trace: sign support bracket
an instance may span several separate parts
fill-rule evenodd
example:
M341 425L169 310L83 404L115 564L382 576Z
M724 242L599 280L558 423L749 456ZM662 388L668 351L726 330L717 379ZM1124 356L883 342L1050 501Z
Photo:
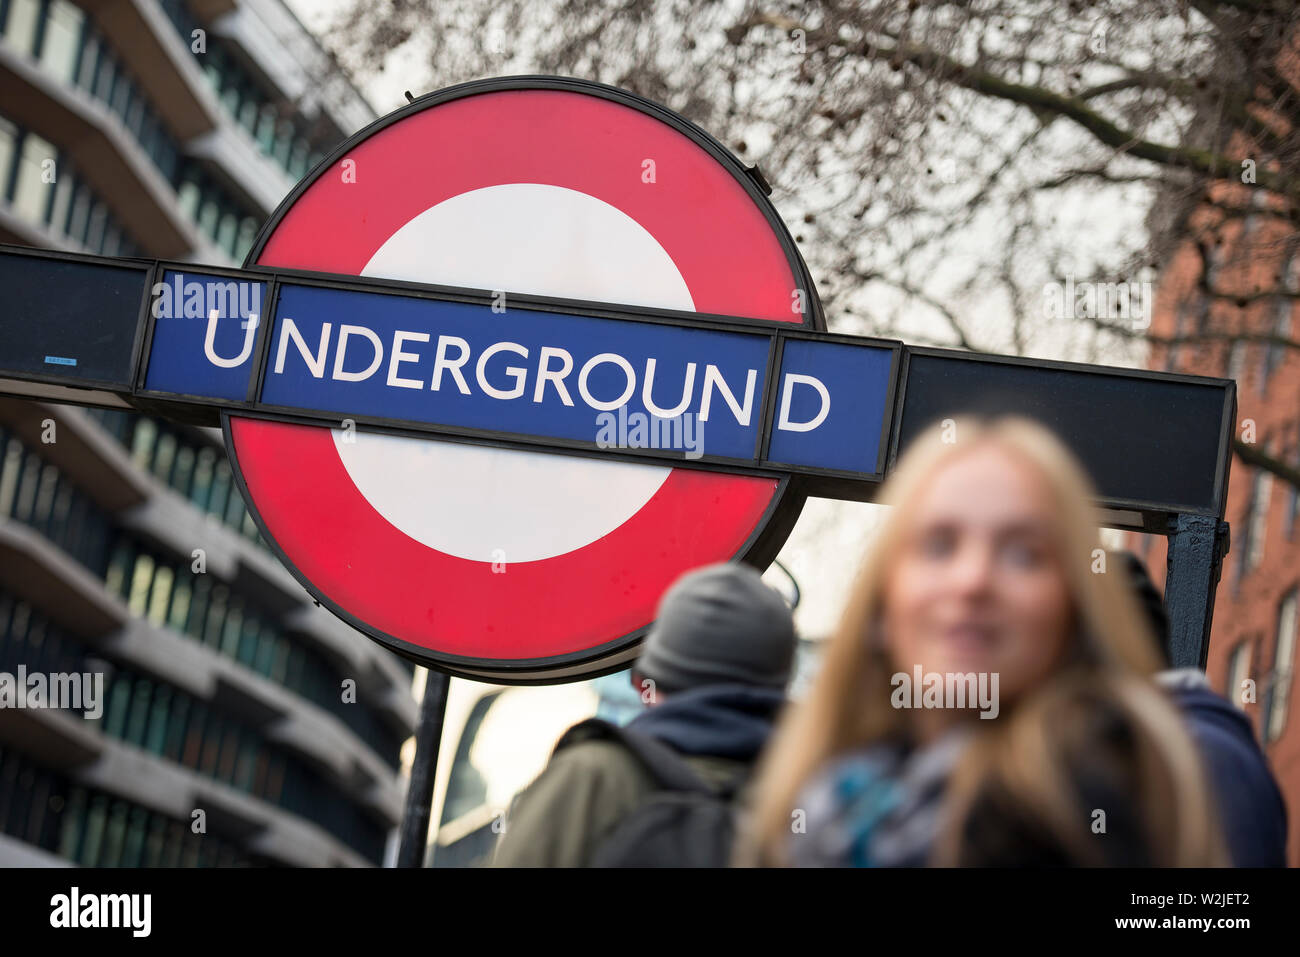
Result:
M1165 602L1169 615L1169 656L1173 667L1206 669L1210 632L1218 582L1220 578L1223 558L1229 546L1230 534L1228 523L1213 517L1189 514L1179 514L1172 517L1169 539Z

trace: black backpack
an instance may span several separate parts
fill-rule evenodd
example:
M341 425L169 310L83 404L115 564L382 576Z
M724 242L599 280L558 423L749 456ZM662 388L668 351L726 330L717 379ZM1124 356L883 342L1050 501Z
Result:
M677 752L657 739L594 717L571 728L558 742L556 750L582 740L599 739L615 741L635 755L656 780L658 789L615 825L596 848L590 865L597 867L729 867L736 828L735 795L745 776L717 788L706 783Z

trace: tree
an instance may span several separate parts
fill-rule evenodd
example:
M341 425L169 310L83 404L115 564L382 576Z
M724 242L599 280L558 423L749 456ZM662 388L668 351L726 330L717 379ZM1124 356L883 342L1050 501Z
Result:
M492 74L539 72L584 76L634 90L677 110L718 136L744 160L760 164L813 272L833 328L981 350L1140 362L1141 349L1265 342L1292 351L1300 342L1267 320L1272 303L1300 298L1296 223L1300 221L1300 101L1295 52L1300 7L1289 0L1001 0L868 0L864 2L700 2L696 0L563 0L546 7L522 0L398 0L380 5L350 0L329 38L351 69L424 66L429 88ZM1132 294L1189 249L1201 260L1188 289L1161 288L1166 307L1196 313L1192 327L1162 338L1149 335L1150 299L1134 321ZM1065 320L1045 305L1045 291L1067 279L1119 288L1124 298ZM1252 447L1249 461L1295 483L1296 470Z

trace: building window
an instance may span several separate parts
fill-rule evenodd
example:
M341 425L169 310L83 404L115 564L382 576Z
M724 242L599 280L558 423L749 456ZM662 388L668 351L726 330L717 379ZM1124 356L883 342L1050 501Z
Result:
M252 136L255 132L259 110L259 105L255 97L248 97L242 103L239 111L238 118L239 125Z
M1253 523L1249 533L1248 571L1258 567L1264 555L1272 481L1272 473L1260 468L1256 477L1256 500L1251 519Z
M1243 375L1248 345L1246 341L1239 339L1233 340L1229 349L1227 366L1224 376L1239 382Z
M1297 622L1297 590L1293 587L1279 604L1273 673L1270 682L1270 697L1265 728L1265 741L1273 741L1279 738L1285 725L1290 692L1294 677L1294 664Z
M10 0L4 27L4 38L24 55L34 53L35 40L40 17L40 0Z
M1263 357L1259 382L1259 392L1264 393L1273 374L1284 359L1284 347L1278 342L1268 342L1263 349ZM1285 339L1289 337L1291 331L1293 302L1290 298L1283 297L1276 305L1274 311L1274 318L1271 330L1272 335Z
M296 139L287 169L290 175L299 179L307 172L307 158L310 152L307 143L301 139Z
M235 259L242 262L246 257L252 246L257 234L259 225L257 219L250 217L245 217L241 222L236 242Z
M125 119L129 105L134 93L133 86L128 76L124 73L119 71L109 105L111 110L121 119Z
M78 184L68 222L67 231L68 236L78 242L83 242L89 219L90 211L93 200L88 189L83 185Z
M191 178L187 178L181 182L178 192L179 206L186 217L193 220L197 217L198 210L201 199L201 191L199 185Z
M104 236L100 251L102 255L111 256L116 256L121 254L122 248L122 238L120 229L115 225L110 224L106 230Z
M211 239L215 239L215 234L220 215L220 208L215 197L209 196L201 207L196 223L204 235Z
M66 0L54 0L49 6L40 55L40 62L62 82L72 82L76 74L78 46L82 33L84 16L81 10Z
M1267 204L1266 194L1262 191L1253 191L1250 197L1250 206L1252 211L1245 216L1242 227L1243 236L1249 236L1257 231L1260 219L1255 211L1266 208Z
M131 102L126 114L125 123L128 130L137 141L142 143L144 119L149 109L142 97L136 96Z
M215 241L222 251L233 257L235 253L236 247L238 224L238 217L235 212L228 210L221 216L216 232Z
M93 252L97 252L102 248L107 224L107 210L103 202L95 201L92 206L84 243L87 248Z
M1234 648L1229 657L1225 690L1225 696L1238 708L1244 707L1242 686L1248 675L1249 661L1249 640L1241 640Z
M90 93L93 89L102 47L98 39L92 31L88 30L83 46L80 63L75 84Z
M67 168L66 162L63 169L55 184L55 193L50 215L50 225L57 233L65 234L72 196L76 183L71 170Z
M103 49L99 58L99 66L98 73L93 91L95 97L104 102L109 102L116 77L116 69L112 53L107 49Z
M53 144L28 131L23 137L13 199L14 212L27 221L38 224L44 223L52 196L52 183L47 181L49 173L57 172L54 162L56 158L56 151Z
M1210 304L1208 299L1200 299L1196 305L1194 333L1198 336L1205 336L1210 330ZM1205 362L1209 347L1203 337L1193 345L1193 363L1199 368Z
M19 132L15 125L0 116L0 200L9 201L10 197L9 187L11 182L14 165L19 145Z
M1174 341L1167 346L1165 357L1165 371L1176 371L1179 365L1183 346L1180 340L1189 333L1190 315L1189 307L1185 304L1178 308L1175 322Z
M1256 470L1247 512L1243 522L1245 532L1237 568L1237 585L1246 574L1255 569L1263 558L1267 527L1268 508L1271 491L1272 474L1263 468Z
M262 152L269 155L274 147L276 133L277 117L276 110L271 105L266 105L260 110L255 133L255 139Z
M1225 263L1226 257L1222 246L1213 241L1206 250L1204 269L1205 284L1212 289L1215 285L1221 269Z

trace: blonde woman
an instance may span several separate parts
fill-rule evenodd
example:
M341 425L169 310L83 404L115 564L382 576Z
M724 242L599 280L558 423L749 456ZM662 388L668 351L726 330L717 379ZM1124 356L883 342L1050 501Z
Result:
M760 769L752 828L740 862L782 865L1110 865L1200 866L1226 863L1198 754L1176 711L1151 681L1160 664L1122 566L1105 568L1090 482L1066 448L1047 430L1024 419L950 421L915 440L882 491L881 502L893 506L872 543L857 583L808 693L784 717Z

